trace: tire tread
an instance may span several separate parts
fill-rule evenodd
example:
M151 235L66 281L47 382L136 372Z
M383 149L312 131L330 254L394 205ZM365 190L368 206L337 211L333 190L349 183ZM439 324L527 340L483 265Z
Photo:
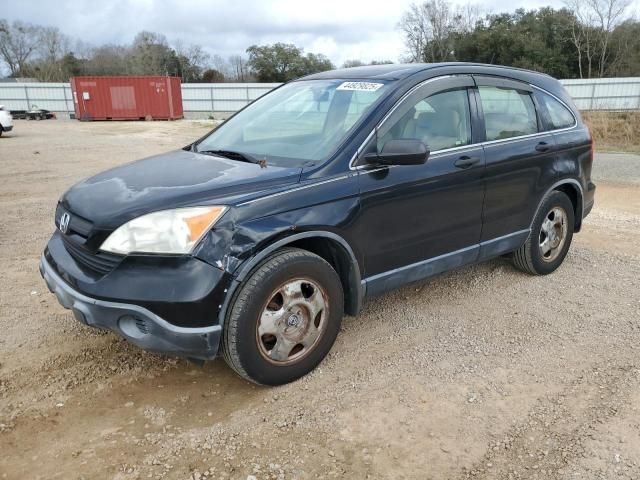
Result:
M568 206L572 206L571 200L564 192L557 190L553 190L542 201L533 222L533 227L525 243L519 248L513 252L512 261L515 267L525 273L532 275L542 275L550 272L540 271L536 266L533 259L533 249L538 247L536 243L538 226L541 220L541 216L546 214L550 207L554 204L564 203ZM566 248L568 249L573 235L573 210L567 211L571 225L568 241ZM564 255L558 265L562 263Z

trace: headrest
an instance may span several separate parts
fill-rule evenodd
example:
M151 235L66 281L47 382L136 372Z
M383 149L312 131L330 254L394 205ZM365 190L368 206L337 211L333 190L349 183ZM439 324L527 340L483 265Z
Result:
M435 112L423 112L418 115L417 120L416 118L418 127L425 128L430 126L433 122L437 121L437 116Z

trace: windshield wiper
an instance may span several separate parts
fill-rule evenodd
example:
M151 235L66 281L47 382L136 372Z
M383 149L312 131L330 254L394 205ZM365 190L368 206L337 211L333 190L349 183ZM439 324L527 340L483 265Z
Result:
M224 150L198 150L197 153L206 154L211 154L220 156L231 159L260 165L262 168L266 168L266 159L260 160L251 155L244 153L234 151Z

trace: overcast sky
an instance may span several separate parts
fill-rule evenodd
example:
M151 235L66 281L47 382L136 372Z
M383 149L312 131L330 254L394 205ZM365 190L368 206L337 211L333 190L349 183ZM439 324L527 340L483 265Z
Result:
M396 27L400 17L413 0L362 1L358 0L318 0L311 2L299 0L94 0L0 0L0 17L11 21L17 19L43 25L57 26L66 34L94 45L109 43L125 44L131 42L136 33L143 29L163 33L171 43L179 39L187 43L199 43L211 54L226 56L243 52L249 45L279 42L292 43L304 47L305 51L325 54L338 66L348 59L377 60L388 59L396 62L404 51L403 40ZM533 8L547 5L562 7L562 0L488 0L480 3L484 9L492 12L511 11L518 7ZM636 7L640 0L635 0Z

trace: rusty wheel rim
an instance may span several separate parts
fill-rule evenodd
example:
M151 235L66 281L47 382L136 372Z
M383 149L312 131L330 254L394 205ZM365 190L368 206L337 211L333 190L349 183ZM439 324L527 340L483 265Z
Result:
M326 291L316 282L308 278L304 277L289 280L274 290L269 296L261 311L256 330L256 340L261 354L267 361L279 365L283 365L295 363L305 357L315 348L326 329L329 303Z

